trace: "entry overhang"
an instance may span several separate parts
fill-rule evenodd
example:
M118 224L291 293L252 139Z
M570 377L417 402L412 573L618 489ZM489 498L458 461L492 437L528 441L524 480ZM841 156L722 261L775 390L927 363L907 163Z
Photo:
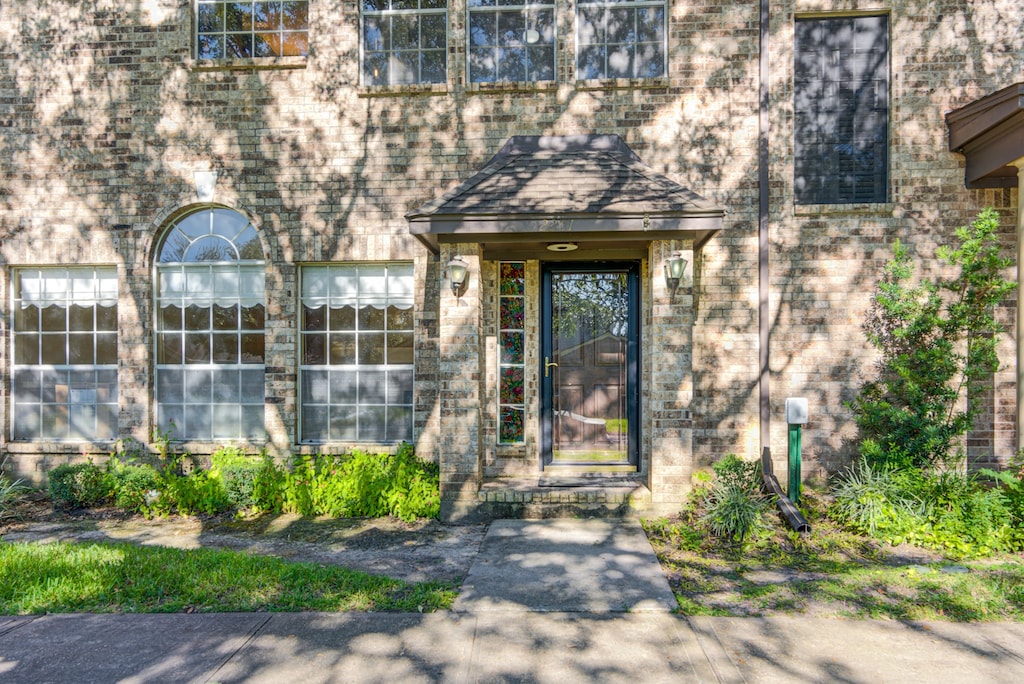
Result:
M617 135L590 135L586 136L513 136L478 173L437 199L406 215L411 233L436 254L443 243L482 243L485 258L528 258L532 256L557 257L545 247L552 242L573 241L580 248L563 256L571 258L642 256L651 240L692 239L697 247L721 229L724 210L645 165Z
M947 114L946 121L949 132L949 150L965 155L966 160L965 184L967 188L1017 187L1017 169L1010 163L1024 157L1024 81L1000 90Z

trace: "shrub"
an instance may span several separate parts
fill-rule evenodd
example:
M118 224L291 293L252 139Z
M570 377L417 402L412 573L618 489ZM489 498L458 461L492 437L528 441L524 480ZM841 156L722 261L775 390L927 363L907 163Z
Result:
M50 493L55 504L61 507L70 509L93 506L104 503L111 497L113 490L113 483L108 471L90 462L73 464L63 464L50 471L48 476Z
M939 248L938 258L959 271L955 278L913 284L913 261L908 250L897 242L893 258L886 266L863 328L869 341L881 354L878 379L865 383L851 406L863 439L861 453L873 466L930 468L948 464L952 445L969 430L980 405L962 398L1000 366L996 351L1002 331L993 310L1016 286L1002 274L1010 262L1000 257L998 240L999 214L986 208L970 226L956 230L957 246Z
M160 490L160 497L152 506L153 511L162 514L168 514L174 512L184 515L204 514L211 515L230 509L230 502L220 478L205 470L197 470L187 475L181 475L171 472L163 474Z
M917 511L920 504L907 490L905 483L893 470L882 467L874 467L863 459L849 469L838 481L833 489L834 501L829 510L831 516L856 531L883 540L896 539L917 524Z
M0 463L0 520L4 520L11 515L11 508L23 491L27 490L20 479L12 481L10 478L3 474L3 467L7 459Z
M261 461L258 457L247 454L237 447L223 447L211 456L211 473L221 479L228 500L231 506L240 510L250 509L256 507L257 503L255 492L257 475L261 468Z
M259 510L340 517L394 515L408 521L420 517L436 517L440 510L439 471L437 465L416 458L412 446L404 443L395 454L372 454L357 450L343 456L326 454L298 455L293 458L290 471L278 466L266 455L253 475L253 497Z
M756 493L762 488L761 467L759 461L745 461L731 452L712 465L717 481L727 485L735 485L745 490Z
M705 502L705 512L702 519L716 536L725 537L741 542L766 527L763 516L768 506L768 499L737 482L721 481L712 486Z
M148 512L152 492L159 491L161 484L160 474L153 468L145 465L123 464L112 460L110 470L113 482L113 495L114 503L118 508L138 512Z

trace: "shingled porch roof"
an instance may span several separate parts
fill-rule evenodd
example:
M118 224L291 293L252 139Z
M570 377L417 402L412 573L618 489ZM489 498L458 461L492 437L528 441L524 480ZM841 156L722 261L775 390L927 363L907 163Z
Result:
M949 135L949 150L964 154L966 159L965 184L968 188L1003 187L1018 187L1017 168L1009 164L1024 157L1024 81L1002 89L947 114L946 119Z
M697 247L720 229L725 210L645 165L618 135L573 136L513 136L480 171L444 195L407 214L411 233L436 254L441 243L482 243L485 258L557 258L546 246L555 243L576 243L578 250L564 253L565 258L635 258L645 255L649 241L664 239L692 239Z

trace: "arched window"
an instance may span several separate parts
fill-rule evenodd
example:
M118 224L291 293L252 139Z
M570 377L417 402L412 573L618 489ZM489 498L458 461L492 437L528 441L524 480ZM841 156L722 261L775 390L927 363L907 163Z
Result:
M176 440L264 439L265 289L264 255L255 229L246 217L229 209L214 208L188 214L170 227L156 254L156 397L158 429Z

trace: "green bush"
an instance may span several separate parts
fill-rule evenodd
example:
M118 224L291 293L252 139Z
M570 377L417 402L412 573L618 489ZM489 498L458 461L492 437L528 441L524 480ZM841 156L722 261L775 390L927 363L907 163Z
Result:
M12 480L3 473L3 467L6 462L6 458L0 465L0 521L1 521L11 516L11 510L13 505L27 488L23 485L21 480Z
M373 454L357 450L345 455L298 455L293 458L290 471L281 467L265 456L253 476L253 498L258 509L276 512L289 512L307 516L320 515L339 517L394 515L408 521L420 517L436 517L440 511L439 470L436 465L416 458L412 446L404 443L395 454Z
M735 485L747 491L755 493L761 490L762 484L761 466L759 461L745 461L733 453L729 453L712 465L716 480L726 485Z
M712 486L705 502L705 512L702 519L716 536L728 538L741 542L767 527L764 520L764 514L768 507L768 499L740 483L725 481L721 481Z
M145 465L123 464L113 461L110 470L113 482L113 494L114 504L121 509L144 513L148 511L154 492L158 492L161 486L161 476L154 468Z
M831 516L855 531L879 539L891 541L900 537L919 523L918 514L920 503L906 487L906 482L893 470L871 465L867 460L861 460L840 477L833 489L834 500L828 511Z
M113 493L113 482L108 471L90 462L73 464L63 464L50 471L48 475L50 495L57 506L70 509L94 506L106 503Z
M151 508L153 512L166 515L175 512L184 515L206 514L211 515L228 510L231 505L221 479L208 471L197 470L185 476L170 472L164 474L161 482L160 495Z
M259 457L247 454L237 447L223 447L211 456L211 474L221 479L226 494L231 507L240 510L247 510L256 507L257 503L255 492L257 476L262 466L261 461Z
M950 464L954 445L971 427L981 404L963 399L990 379L999 366L997 349L1003 329L995 315L995 307L1013 291L1015 284L1003 275L1010 261L1000 256L998 212L986 208L970 226L957 229L955 247L941 246L936 254L943 263L958 270L954 278L931 281L914 279L914 261L908 249L897 242L876 292L864 326L867 339L881 354L878 377L864 384L851 405L861 436L861 455L872 465L895 469L912 467L925 470Z

